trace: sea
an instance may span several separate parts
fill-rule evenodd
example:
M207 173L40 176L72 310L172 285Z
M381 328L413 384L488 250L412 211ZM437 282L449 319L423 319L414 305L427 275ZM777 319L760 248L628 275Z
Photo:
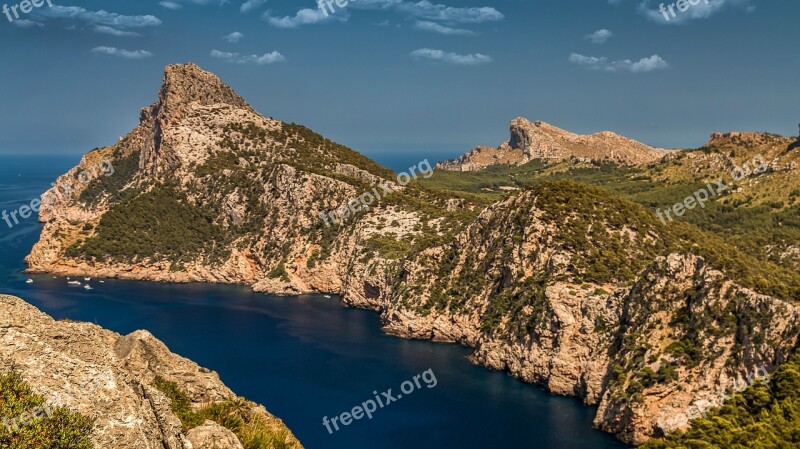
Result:
M470 350L451 344L407 340L384 335L376 313L343 307L338 298L313 295L282 297L253 293L246 285L174 284L117 280L90 280L93 290L69 286L65 278L24 274L24 259L40 235L41 225L32 216L10 227L0 219L0 293L15 295L56 318L93 322L123 335L142 328L148 330L177 353L219 373L222 381L237 393L263 405L284 421L307 449L461 449L469 448L525 449L605 449L630 447L592 427L595 408L583 405L578 399L553 395L502 372L494 372L469 362ZM79 162L79 155L22 155L0 155L0 211L13 211L39 197L57 177ZM342 414L388 390L400 397L372 414L330 433L322 421ZM378 161L399 171L426 158L415 154ZM435 382L423 382L409 394L401 394L403 384L426 372L435 376Z

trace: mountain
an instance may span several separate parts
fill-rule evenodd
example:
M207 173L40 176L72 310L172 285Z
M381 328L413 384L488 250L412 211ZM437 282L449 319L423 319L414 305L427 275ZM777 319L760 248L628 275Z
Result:
M668 154L666 150L657 149L608 131L587 135L574 134L541 121L533 122L521 117L512 120L510 127L511 139L495 148L479 146L457 159L444 162L437 165L438 169L454 171L478 171L494 165L521 165L536 159L559 161L571 159L587 160L610 161L623 165L635 165L648 164L656 161Z
M238 283L269 293L323 292L340 295L346 305L378 311L385 331L398 336L459 343L473 349L473 361L493 369L503 370L555 393L573 396L598 407L595 425L635 444L690 426L686 411L698 401L712 400L721 386L761 369L771 372L791 358L800 337L796 300L800 300L800 277L789 256L800 240L800 195L775 200L797 182L797 150L792 139L760 134L716 137L707 147L685 153L656 150L608 133L580 137L547 125L515 120L509 147L520 153L519 161L479 172L432 171L426 160L414 167L417 176L397 176L366 158L299 125L261 116L213 75L191 64L169 66L157 102L142 112L139 126L116 144L89 152L78 166L58 179L39 215L45 228L27 260L31 271L178 282L196 281ZM733 168L754 160L763 151L758 173L751 170L726 193L674 221L660 220L654 210L672 207ZM76 185L74 181L104 161L105 174Z
M237 396L221 382L217 374L169 351L165 345L145 330L123 336L89 323L56 321L18 298L0 294L0 382L3 386L1 407L6 426L0 427L0 446L12 448L55 447L88 448L87 442L98 448L143 449L157 447L167 449L236 449L262 447L303 448L285 425L261 406ZM31 413L44 419L37 424L28 422ZM256 438L266 445L254 445ZM8 428L17 430L12 436Z

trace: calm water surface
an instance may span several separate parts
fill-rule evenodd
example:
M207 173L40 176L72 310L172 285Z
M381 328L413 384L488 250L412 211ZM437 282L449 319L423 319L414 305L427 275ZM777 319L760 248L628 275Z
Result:
M600 449L628 447L592 427L593 410L574 399L552 396L503 374L469 364L468 350L453 345L405 340L382 335L375 313L343 308L337 300L314 296L283 298L252 293L246 287L191 284L175 285L113 280L93 284L93 292L67 286L66 280L46 275L31 276L36 283L25 284L23 259L39 236L40 225L30 218L12 229L0 220L0 292L20 296L54 317L94 322L122 334L147 328L174 351L218 372L225 383L238 393L264 405L284 420L308 449L445 449L490 448ZM14 210L41 194L56 177L77 163L78 156L0 156L0 210ZM363 419L330 436L323 426L322 417L333 417L371 398L373 391L398 390L401 383L428 369L433 369L439 385L431 389L423 388L376 412L372 420Z

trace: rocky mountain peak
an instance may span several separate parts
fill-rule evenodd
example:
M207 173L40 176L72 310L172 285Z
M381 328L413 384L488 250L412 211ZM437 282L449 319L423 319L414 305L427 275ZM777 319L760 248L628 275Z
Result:
M730 142L756 144L763 143L770 140L770 135L765 133L751 132L729 132L727 133L715 132L711 134L708 145L717 145L731 143Z
M610 161L622 165L639 165L655 162L667 154L667 150L657 149L609 131L605 131L589 135L581 135L570 132L542 121L532 122L522 116L512 120L510 124L510 140L493 149L482 146L456 160L440 163L437 167L441 169L460 171L477 171L496 164L522 165L535 159L558 161L573 159Z
M216 104L226 104L254 112L250 105L230 87L224 83L214 74L203 70L198 66L192 63L185 64L174 64L166 67L164 75L164 81L159 94L157 103L159 115L163 118L180 118L187 107L193 103L197 103L202 106Z

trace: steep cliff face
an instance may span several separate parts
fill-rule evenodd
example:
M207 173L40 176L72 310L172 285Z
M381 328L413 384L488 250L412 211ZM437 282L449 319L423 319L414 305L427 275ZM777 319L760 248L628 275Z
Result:
M153 384L157 377L173 382L188 395L191 407L197 408L213 403L237 399L236 395L221 382L217 374L169 351L165 345L146 331L138 331L124 337L93 324L56 321L18 298L0 294L0 371L16 370L35 392L43 396L50 407L62 406L96 419L91 439L96 448L146 449L155 447L173 449L211 449L215 447L202 437L204 428L215 427L218 434L225 435L230 444L216 449L242 447L234 433L210 421L206 425L187 433L178 416L173 412L170 400ZM301 447L281 421L256 404L244 401L245 406L269 422L276 435L281 434L287 447Z
M568 182L543 182L490 204L485 198L397 183L392 174L364 157L300 126L261 116L216 77L192 65L168 66L158 102L143 111L139 127L113 146L89 152L76 169L58 179L55 190L102 159L111 161L115 172L80 186L40 212L46 227L27 261L32 271L179 282L194 281L241 283L267 293L327 292L341 295L344 304L379 311L386 331L404 337L455 342L474 348L474 362L509 373L559 394L576 396L599 408L595 425L635 443L673 428L686 428L685 408L711 395L720 384L762 366L770 369L785 360L798 338L795 306L789 302L798 292L797 274L742 254L724 241L680 223L664 226L652 212L602 190ZM579 137L546 124L517 119L512 125L512 139L493 156L491 148L478 151L489 158L461 161L459 169L479 168L501 160L513 165L537 158L610 160L623 165L650 163L666 153L608 133ZM690 158L706 158L709 173L730 166L734 158L710 152L668 156L654 176L675 170L685 174ZM350 205L348 216L335 223L319 214ZM374 202L355 201L378 188L386 194ZM776 248L791 257L791 244ZM723 147L731 137L722 137L715 143ZM196 433L214 434L213 426Z
M633 443L641 443L653 436L688 427L693 406L712 402L734 379L740 384L757 370L769 372L789 358L800 337L799 310L793 303L756 293L737 284L703 257L685 252L686 236L658 224L649 213L595 191L564 183L527 191L487 208L449 247L431 250L405 265L393 297L374 306L383 309L385 329L400 336L458 342L474 348L473 360L488 367L505 371L558 394L574 396L599 407L595 425ZM715 252L696 247L693 252L717 259ZM563 203L567 199L583 198L579 204Z
M776 366L787 361L797 345L800 332L800 312L796 305L754 292L737 285L700 258L672 255L658 261L646 271L635 285L623 293L621 321L611 351L612 366L609 372L608 386L603 396L595 423L601 428L616 433L633 442L643 442L653 435L663 434L674 429L688 427L690 419L698 415L693 409L707 404L722 405L718 398L720 391L729 392L732 385L748 385L755 372L762 376L774 371Z
M524 118L515 118L510 124L510 140L495 148L480 146L460 158L437 165L439 169L455 171L478 171L490 166L499 164L510 165L522 165L535 159L541 159L551 161L561 161L570 159L608 161L624 165L641 165L655 162L669 153L665 150L657 149L628 138L606 131L590 135L577 135L541 121L531 122Z

